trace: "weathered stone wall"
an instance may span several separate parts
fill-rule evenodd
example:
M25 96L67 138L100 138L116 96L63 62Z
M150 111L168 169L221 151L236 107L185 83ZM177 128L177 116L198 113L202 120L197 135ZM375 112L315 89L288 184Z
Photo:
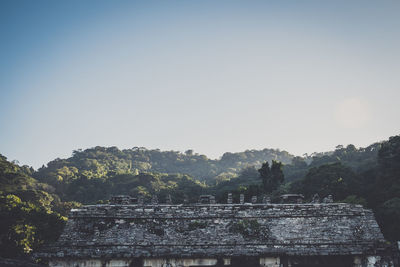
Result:
M363 209L362 206L339 203L321 204L209 204L187 205L145 205L141 204L119 205L92 205L72 210L64 231L57 243L45 249L37 256L50 259L50 266L56 267L73 266L126 266L150 266L155 267L176 266L242 266L230 260L239 257L249 257L255 259L255 266L273 267L284 266L296 266L291 257L317 256L325 258L334 255L351 257L351 266L364 267L381 266L389 266L390 262L379 251L385 250L384 239L371 211Z
M89 206L72 211L68 223L55 248L59 257L96 256L106 255L138 257L177 256L183 257L204 256L208 255L215 256L265 255L272 254L305 255L365 254L369 249L373 249L377 242L384 242L383 237L371 211L363 209L362 206L345 204L293 204L217 205L103 205Z

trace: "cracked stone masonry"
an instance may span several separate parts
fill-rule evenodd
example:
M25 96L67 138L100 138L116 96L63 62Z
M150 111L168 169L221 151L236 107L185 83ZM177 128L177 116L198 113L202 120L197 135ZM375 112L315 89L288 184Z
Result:
M120 266L132 267L225 266L266 266L271 267L334 266L377 267L394 266L389 247L386 243L372 212L359 205L340 203L334 203L328 198L322 203L314 200L313 203L301 203L300 197L293 203L272 204L267 201L258 204L255 197L251 203L232 203L232 199L228 197L227 204L217 204L212 196L202 196L198 204L172 204L167 200L167 204L159 204L157 198L145 204L142 199L136 199L125 196L116 196L111 199L110 204L90 205L72 210L66 226L58 241L50 246L44 248L35 256L49 261L49 267L73 267L80 266L103 267ZM285 200L295 197L291 195L281 198Z

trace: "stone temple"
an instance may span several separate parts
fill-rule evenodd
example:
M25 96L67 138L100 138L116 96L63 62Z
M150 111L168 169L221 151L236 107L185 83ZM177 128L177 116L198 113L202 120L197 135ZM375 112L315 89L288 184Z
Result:
M113 197L109 204L83 206L82 208L71 210L70 217L62 234L57 242L38 253L37 257L50 261L48 266L89 267L135 267L232 266L253 267L257 266L280 267L315 267L320 266L333 267L394 266L389 247L386 243L372 212L359 205L340 203L334 203L328 198L322 203L314 199L313 203L304 203L294 195L287 195L281 198L293 203L272 204L265 198L260 204L254 196L251 203L244 203L242 196L239 203L232 203L231 194L226 204L217 204L212 196L202 196L197 204L173 204L167 199L167 204L159 204L155 197L151 203L143 203L143 199L136 199L125 196Z

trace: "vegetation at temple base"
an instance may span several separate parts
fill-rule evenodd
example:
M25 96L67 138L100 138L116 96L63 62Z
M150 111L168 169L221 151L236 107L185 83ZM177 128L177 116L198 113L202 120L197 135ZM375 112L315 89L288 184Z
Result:
M194 220L196 221L191 221L188 226L188 230L191 231L195 230L200 229L206 228L208 224L206 221L202 221Z
M65 159L56 159L36 170L28 166L20 166L0 155L0 257L22 258L41 246L56 239L60 233L70 209L84 204L107 203L110 196L123 194L142 197L149 203L152 196L157 194L159 202L164 202L170 197L173 203L196 202L201 194L214 194L218 203L226 203L228 193L232 193L234 202L238 203L240 194L244 194L246 202L250 202L253 195L258 197L258 203L264 195L276 202L281 194L294 193L303 194L308 202L316 192L322 197L333 195L335 201L362 205L373 210L386 238L393 241L400 239L400 226L396 222L400 221L400 136L395 136L386 141L373 144L365 148L357 148L353 145L337 146L333 152L315 153L301 157L291 155L287 152L274 149L253 150L237 153L225 153L220 159L214 160L189 150L184 153L136 148L121 150L115 147L99 147L74 151L72 157ZM243 223L235 228L239 229L247 223Z
M260 235L260 225L257 220L253 220L245 219L244 220L240 220L233 223L232 224L229 230L234 233L238 233L244 236L245 237L256 237Z

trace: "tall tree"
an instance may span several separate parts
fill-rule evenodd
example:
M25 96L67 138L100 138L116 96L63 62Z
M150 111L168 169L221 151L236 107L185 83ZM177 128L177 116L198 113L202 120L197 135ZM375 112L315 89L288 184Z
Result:
M268 161L264 163L263 163L261 167L258 171L260 175L260 176L263 186L264 191L267 192L269 191L269 185L271 178L271 170Z
M262 181L264 192L269 193L277 189L284 181L284 175L282 171L282 163L277 161L272 160L272 164L270 168L268 162L263 163L261 168L258 170L260 174L260 177Z
M283 165L281 162L273 160L272 163L271 167L271 171L273 182L275 189L284 182L284 175L282 169Z

